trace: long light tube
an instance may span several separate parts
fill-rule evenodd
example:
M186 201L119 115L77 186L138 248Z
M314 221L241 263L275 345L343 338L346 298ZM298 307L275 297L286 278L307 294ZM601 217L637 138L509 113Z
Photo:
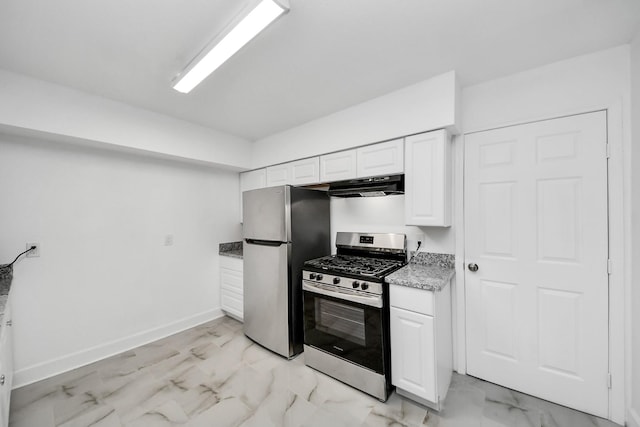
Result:
M219 39L209 51L198 56L191 62L183 74L178 76L172 88L183 93L188 93L214 71L277 18L289 10L286 6L273 0L261 0L259 4L252 10L225 35Z

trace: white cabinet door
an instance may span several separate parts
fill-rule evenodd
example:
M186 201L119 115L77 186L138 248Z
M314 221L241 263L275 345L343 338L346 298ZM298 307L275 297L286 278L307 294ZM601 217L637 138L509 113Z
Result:
M448 134L444 129L407 137L405 143L405 224L421 226L451 226L451 149Z
M256 170L245 172L240 173L240 222L243 222L242 192L266 187L266 168Z
M357 178L383 175L396 174L400 174L404 172L404 147L403 138L391 141L365 146L357 149Z
M266 167L266 186L269 187L283 185L299 185L314 184L320 182L319 169L319 157L313 157L283 164Z
M417 396L432 402L437 402L434 318L429 316L390 306L391 343L392 355L391 359L392 365L392 384Z
M315 184L320 182L319 165L319 157L311 157L313 158L304 159L288 163L289 165L290 185L300 185Z
M0 421L0 425L4 427L8 426L10 402L13 374L13 335L11 323L11 308L9 300L5 307L5 313L3 319L3 323L0 332Z
M240 173L240 185L241 191L246 191L266 187L266 168L245 172Z
M352 149L326 155L320 156L320 182L326 182L337 181L353 179L357 177L357 150Z
M270 166L266 168L266 186L269 187L290 184L290 171L289 164L279 164L281 165Z
M224 312L240 321L243 321L243 263L242 259L232 258L224 256L220 256L220 273L221 295L221 308Z

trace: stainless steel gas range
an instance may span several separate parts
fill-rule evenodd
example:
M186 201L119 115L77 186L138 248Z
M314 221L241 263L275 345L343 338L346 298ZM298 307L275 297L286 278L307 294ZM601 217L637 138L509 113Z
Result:
M304 329L304 351L305 363L309 366L376 397L384 402L387 398L390 390L390 368L388 288L384 281L385 276L406 264L406 236L402 234L350 233L338 232L336 239L337 254L306 261L303 267Z

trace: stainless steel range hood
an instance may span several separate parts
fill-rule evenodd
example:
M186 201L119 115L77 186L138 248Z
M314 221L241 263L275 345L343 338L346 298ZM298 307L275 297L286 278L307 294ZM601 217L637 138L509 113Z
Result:
M385 176L348 180L330 183L328 194L333 197L371 197L398 194L404 194L404 175L393 175L389 176Z

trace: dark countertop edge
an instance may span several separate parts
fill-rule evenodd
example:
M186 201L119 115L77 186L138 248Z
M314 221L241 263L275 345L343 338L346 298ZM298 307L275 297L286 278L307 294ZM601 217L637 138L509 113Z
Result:
M220 257L221 256L224 256L232 258L243 259L243 256L242 252L224 251L226 252L219 252Z
M233 258L238 258L243 259L243 241L236 241L234 242L219 243L219 250L218 254L222 256L232 257Z
M6 305L8 300L12 282L13 273L13 269L6 264L4 265L0 265L0 332L2 328L4 316Z

